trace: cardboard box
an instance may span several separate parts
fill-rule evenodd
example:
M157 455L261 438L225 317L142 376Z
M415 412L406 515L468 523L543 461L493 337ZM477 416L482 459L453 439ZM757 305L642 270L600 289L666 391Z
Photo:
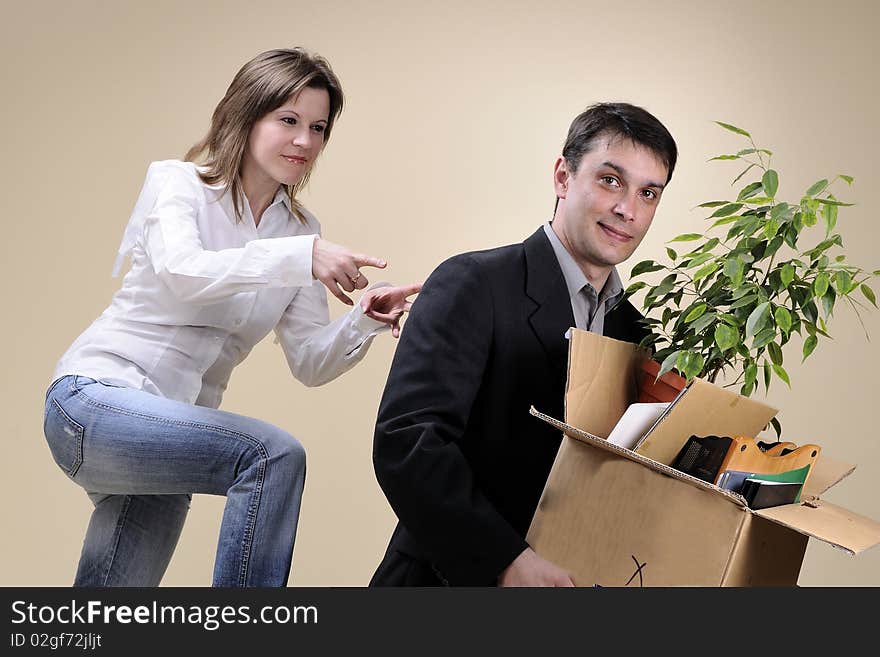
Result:
M804 488L799 503L751 511L741 496L668 467L690 435L744 435L758 437L777 410L697 378L685 389L633 452L605 440L631 401L635 400L636 365L644 355L633 345L572 328L565 405L565 423L532 409L532 414L559 428L565 434L526 539L536 552L571 572L577 586L783 586L796 585L809 536L825 542L854 555L880 543L880 523L822 500L819 496L851 473L856 467L836 460L823 449Z

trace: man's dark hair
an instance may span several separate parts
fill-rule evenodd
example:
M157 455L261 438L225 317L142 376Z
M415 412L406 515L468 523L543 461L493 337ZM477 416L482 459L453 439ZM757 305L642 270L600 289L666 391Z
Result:
M576 172L584 153L590 152L600 137L625 138L640 146L647 148L657 155L667 168L668 172L666 183L670 181L677 159L677 146L672 136L659 120L644 109L627 103L597 103L589 107L575 118L571 123L562 153L572 174Z

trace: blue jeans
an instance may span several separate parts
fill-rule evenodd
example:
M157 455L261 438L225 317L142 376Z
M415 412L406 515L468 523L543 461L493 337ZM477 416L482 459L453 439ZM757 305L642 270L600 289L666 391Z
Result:
M183 527L193 492L227 496L214 565L213 586L285 586L289 575L305 475L305 452L297 439L268 423L223 411L173 401L138 390L107 385L83 376L65 376L52 383L46 397L44 432L55 461L67 475L87 492L95 506L86 534L74 586L158 586L167 567Z

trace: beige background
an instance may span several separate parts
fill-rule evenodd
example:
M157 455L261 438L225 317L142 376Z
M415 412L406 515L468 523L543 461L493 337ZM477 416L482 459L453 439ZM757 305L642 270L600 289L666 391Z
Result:
M389 259L388 280L418 281L452 253L523 240L552 210L551 169L571 117L596 100L627 100L647 107L667 125L680 144L680 163L649 234L632 261L661 256L666 239L707 227L695 204L727 194L737 165L705 162L709 157L745 146L713 124L715 119L738 124L775 152L782 198L795 198L818 178L847 172L857 180L844 196L858 205L841 211L839 223L851 262L880 269L874 200L880 181L877 165L877 5L873 2L619 2L557 1L380 2L14 2L3 0L0 33L2 91L2 305L4 456L0 585L66 585L71 582L89 512L87 497L54 466L41 433L42 400L54 363L67 346L106 306L119 281L108 276L122 231L149 161L180 156L206 129L210 114L238 67L260 50L300 44L326 55L343 82L348 104L304 200L323 222L327 238ZM279 348L267 339L233 377L223 408L275 422L298 436L309 450L309 471L290 585L365 586L384 549L395 520L373 476L370 454L373 420L396 343L383 335L361 366L324 388L307 390L289 376ZM874 370L880 366L880 312L863 315L870 343L854 314L842 305L831 325L834 342L822 345L804 366L798 365L799 344L785 353L794 388L775 385L768 400L779 407L789 440L820 443L830 454L860 464L854 474L826 497L863 514L880 520L880 455ZM197 496L165 585L209 585L223 498ZM800 581L802 585L880 585L880 549L854 557L811 540Z

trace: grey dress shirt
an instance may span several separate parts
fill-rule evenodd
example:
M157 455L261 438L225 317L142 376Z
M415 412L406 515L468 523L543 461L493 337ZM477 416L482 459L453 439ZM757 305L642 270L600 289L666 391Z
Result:
M613 308L623 295L623 286L616 268L612 269L601 291L597 292L574 259L561 242L548 221L543 227L560 265L570 296L575 323L577 328L590 331L602 335L604 328L604 316Z

